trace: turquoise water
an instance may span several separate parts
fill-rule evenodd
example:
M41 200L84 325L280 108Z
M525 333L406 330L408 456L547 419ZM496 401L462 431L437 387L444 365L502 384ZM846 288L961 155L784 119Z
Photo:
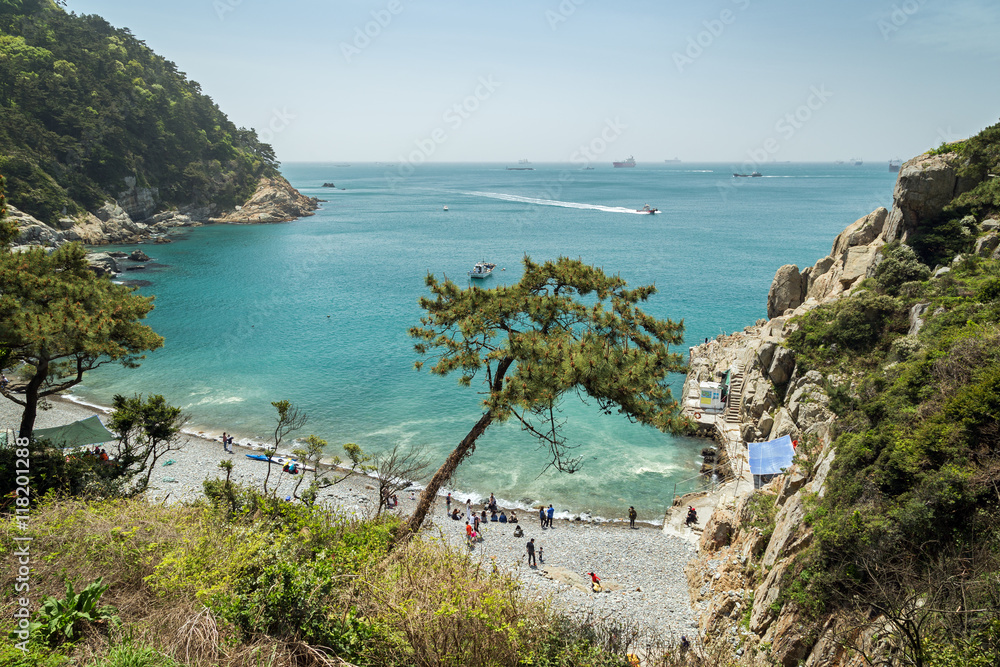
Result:
M581 171L562 165L535 165L535 171L507 171L503 164L430 165L403 176L395 166L287 164L282 172L301 192L327 200L315 216L280 225L210 226L190 230L176 243L143 247L159 267L125 276L150 281L141 292L156 295L156 308L147 322L167 340L163 349L149 355L139 370L108 368L88 374L77 396L104 405L116 393L160 393L190 414L194 430L234 432L240 440L266 440L272 427L272 400L289 399L310 415L304 435L315 433L335 446L352 441L374 451L398 443L422 448L437 466L480 416L479 387L461 389L454 378L413 371L414 354L406 330L418 322L426 272L444 274L465 285L472 263L483 258L499 264L485 286L518 281L524 253L539 261L567 255L621 274L631 285L655 283L660 292L647 303L648 313L686 323L685 347L725 331L738 330L765 315L766 295L776 268L786 262L806 266L827 253L837 232L878 205L890 205L894 176L883 166L784 164L767 166L764 178L734 179L728 165L683 163ZM520 502L551 501L568 510L615 517L632 504L647 518L661 517L677 483L696 475L704 441L661 434L569 399L565 405L566 434L586 463L574 476L545 471L546 453L514 424L494 426L481 437L475 455L461 466L451 486L456 491ZM647 203L662 210L654 216L633 213ZM320 187L328 180L345 190Z

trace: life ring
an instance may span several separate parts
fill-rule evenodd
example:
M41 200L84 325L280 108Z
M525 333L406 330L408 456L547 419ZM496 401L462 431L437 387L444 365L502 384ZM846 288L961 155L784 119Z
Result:
M693 415L693 416L696 420L701 418L702 414L703 413L698 412L694 412Z

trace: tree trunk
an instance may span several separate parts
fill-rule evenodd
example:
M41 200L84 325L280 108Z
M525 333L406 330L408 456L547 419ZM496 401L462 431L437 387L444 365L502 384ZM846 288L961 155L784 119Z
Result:
M396 533L393 546L404 544L419 530L436 497L439 490L451 477L461 462L474 451L476 441L493 421L493 415L487 411L453 451L435 474L421 494L418 504L408 522L399 526Z
M35 374L31 379L25 388L24 399L25 405L19 430L18 438L30 438L32 433L37 413L37 405L39 398L39 392L40 388L48 374L48 359L42 359L35 370Z

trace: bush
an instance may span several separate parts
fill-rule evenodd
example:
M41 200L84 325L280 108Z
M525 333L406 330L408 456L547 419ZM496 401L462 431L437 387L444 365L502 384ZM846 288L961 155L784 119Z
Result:
M875 269L874 277L876 289L881 293L893 296L897 296L902 285L909 282L927 280L931 273L930 269L919 261L913 249L906 245L894 243L882 249L883 259Z

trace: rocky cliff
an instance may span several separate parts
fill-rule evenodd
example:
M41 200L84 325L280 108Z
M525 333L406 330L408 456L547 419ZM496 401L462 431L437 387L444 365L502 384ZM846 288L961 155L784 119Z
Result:
M285 222L313 214L320 200L302 195L283 178L261 178L254 195L244 204L230 211L216 211L209 207L192 206L155 213L155 195L148 189L135 188L133 181L121 195L121 200L107 202L96 211L74 218L60 218L56 227L48 225L9 205L8 212L21 231L14 242L15 246L43 245L56 246L68 242L77 241L90 245L118 244L165 240L164 234L171 228L196 226L207 223L266 223Z
M793 351L782 344L798 326L794 317L853 293L864 278L872 276L884 256L880 249L890 242L911 240L924 222L935 218L954 197L975 185L959 178L955 154L917 156L902 167L894 192L892 211L880 208L852 223L835 239L829 255L802 270L793 264L778 268L767 299L767 318L739 332L690 349L690 365L684 391L689 416L696 412L699 381L716 381L728 371L742 378L741 392L730 396L728 410L714 418L718 440L728 451L732 473L746 472L746 443L772 439L787 434L800 443L797 464L758 493L746 491L725 496L704 528L698 557L687 567L692 603L700 615L700 636L711 653L742 656L746 664L815 665L866 665L844 645L864 645L876 652L891 650L875 629L879 623L859 624L841 616L809 617L787 588L795 556L813 542L812 528L804 521L808 499L826 494L826 481L836 454L832 444L838 433L837 418L831 410L828 388L843 385L846 379L798 369ZM983 257L1000 257L996 219L979 221L975 253ZM915 308L910 314L910 334L920 330L923 311ZM937 276L947 272L949 267L937 267Z

